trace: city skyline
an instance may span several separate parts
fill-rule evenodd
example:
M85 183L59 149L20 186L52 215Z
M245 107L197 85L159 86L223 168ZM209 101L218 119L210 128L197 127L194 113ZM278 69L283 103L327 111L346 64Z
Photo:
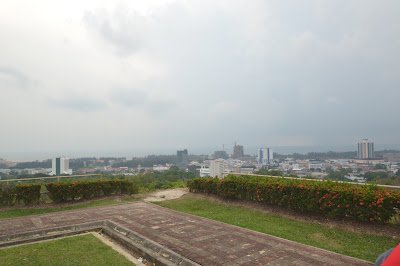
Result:
M58 151L45 150L29 152L8 152L0 151L0 158L16 161L26 161L45 160L56 157L82 158L89 157L94 157L98 158L103 157L124 157L128 158L137 157L144 157L150 155L171 155L176 154L177 150L175 147L171 149L161 150L89 150L72 150ZM291 154L295 153L304 154L311 152L353 152L357 153L358 145L358 141L352 144L354 145L340 146L281 146L267 145L272 148L274 153L283 154ZM211 157L215 156L215 152L221 152L217 144L213 146L204 148L198 148L186 147L188 154L201 154L208 155ZM400 150L400 145L395 145L391 144L387 145L374 142L376 151L391 150ZM257 156L260 146L261 145L251 146L244 145L245 153L252 156ZM233 154L233 147L225 147L225 152L228 157Z
M400 78L399 16L400 2L391 0L383 2L345 1L326 2L304 1L289 4L273 1L177 1L79 1L16 1L6 0L1 2L0 17L0 82L2 123L0 143L0 150L6 152L124 150L151 152L173 151L180 148L216 150L217 146L238 141L247 147L258 146L266 141L272 146L341 146L350 145L367 135L378 144L399 144L400 124L396 123Z

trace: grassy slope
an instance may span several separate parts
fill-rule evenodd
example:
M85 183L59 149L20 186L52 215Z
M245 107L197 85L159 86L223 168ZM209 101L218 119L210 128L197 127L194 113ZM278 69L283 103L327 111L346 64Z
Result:
M102 265L106 266L111 265L132 265L132 263L123 256L118 253L92 235L91 234L67 238L46 242L26 245L10 248L0 249L0 260L1 265L22 265L44 265L42 266L50 265L54 266L63 265Z
M23 216L42 214L60 211L71 210L85 208L96 207L124 203L131 202L135 200L134 196L127 196L120 198L102 199L92 200L88 202L80 203L71 203L70 205L66 205L58 207L30 208L15 208L3 210L0 210L0 219L11 218Z
M243 207L232 206L228 204L220 203L210 200L186 196L186 197L174 200L166 201L156 203L161 206L215 220L283 238L347 255L367 260L373 262L377 257L381 253L388 249L397 245L397 241L387 237L356 233L345 230L331 229L329 227L303 221L299 221L271 214L266 214L262 212Z

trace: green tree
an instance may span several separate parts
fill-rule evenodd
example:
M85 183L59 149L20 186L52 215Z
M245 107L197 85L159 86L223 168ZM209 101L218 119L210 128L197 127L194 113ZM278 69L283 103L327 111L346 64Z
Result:
M380 179L385 179L389 177L389 174L386 172L367 172L366 174L365 172L364 178L368 181L374 181Z
M263 168L255 172L255 174L265 175L276 176L284 176L284 173L281 171L274 169L265 169Z
M387 169L386 165L382 164L376 164L374 168L378 170L380 169L384 170L388 170Z

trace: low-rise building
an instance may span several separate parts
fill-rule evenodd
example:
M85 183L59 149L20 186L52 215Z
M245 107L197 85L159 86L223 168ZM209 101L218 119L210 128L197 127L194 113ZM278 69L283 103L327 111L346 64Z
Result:
M159 172L166 171L170 169L170 165L166 164L167 165L153 165L153 171L157 171Z

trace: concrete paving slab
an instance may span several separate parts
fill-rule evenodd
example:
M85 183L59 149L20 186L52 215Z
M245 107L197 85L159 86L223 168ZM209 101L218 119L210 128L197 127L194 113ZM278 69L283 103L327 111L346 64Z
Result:
M153 204L142 202L136 202L128 204L61 212L10 219L0 220L0 237L32 231L47 229L64 226L76 225L99 221L109 221L141 235L173 251L190 260L203 265L371 265L368 262L316 248L245 229L199 217L170 210Z

